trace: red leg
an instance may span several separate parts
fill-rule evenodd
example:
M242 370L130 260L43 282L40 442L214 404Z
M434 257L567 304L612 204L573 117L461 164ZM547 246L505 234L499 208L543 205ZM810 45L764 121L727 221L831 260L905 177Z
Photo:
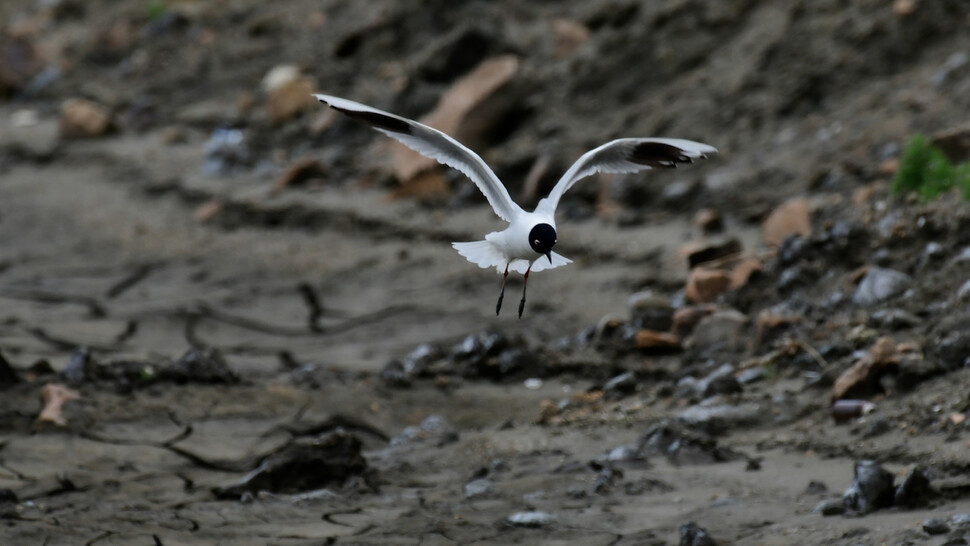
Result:
M527 283L531 269L531 262L524 275L524 281L522 298L519 305L518 313L519 319L522 316L526 299L526 293Z
M507 264L503 277L502 289L497 303L496 310L496 315L498 316L501 308L504 297L504 292L508 275L508 264Z

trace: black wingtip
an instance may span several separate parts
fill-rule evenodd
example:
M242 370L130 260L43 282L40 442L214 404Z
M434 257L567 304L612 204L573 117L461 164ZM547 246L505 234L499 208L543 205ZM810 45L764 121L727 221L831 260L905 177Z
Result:
M692 163L694 159L685 154L683 149L673 145L657 142L641 142L635 146L626 159L635 163L653 167L675 168L677 163Z

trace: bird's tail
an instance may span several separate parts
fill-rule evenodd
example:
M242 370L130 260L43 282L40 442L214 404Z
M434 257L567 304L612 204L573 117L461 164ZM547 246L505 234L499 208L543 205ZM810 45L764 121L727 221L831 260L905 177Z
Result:
M457 251L469 261L477 265L481 268L495 267L502 274L508 262L504 255L487 240L482 241L468 242L453 242L452 245Z
M528 260L517 259L510 262L491 242L484 240L472 242L453 242L452 246L469 261L477 265L481 268L495 267L499 273L503 273L508 265L509 271L525 273L529 266ZM551 264L544 256L539 258L532 263L531 271L536 272L557 267L571 263L572 261L558 254L553 251Z

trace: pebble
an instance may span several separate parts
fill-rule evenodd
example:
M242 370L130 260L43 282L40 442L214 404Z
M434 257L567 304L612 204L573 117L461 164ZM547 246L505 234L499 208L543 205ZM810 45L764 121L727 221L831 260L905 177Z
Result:
M674 310L669 299L651 291L642 291L631 295L628 301L631 317L631 324L637 328L664 332L670 329L673 323Z
M219 350L212 348L206 349L191 349L168 368L159 374L166 379L172 380L178 383L184 383L188 382L210 384L234 384L239 382L240 378L231 369Z
M870 267L860 282L853 296L853 302L858 305L867 306L885 301L904 292L912 283L912 278L907 274L891 269L879 267Z
M731 276L729 272L717 269L699 268L691 269L685 289L685 294L688 301L698 303L713 302L722 293L729 289L731 282Z
M891 330L897 330L914 327L921 323L921 319L914 314L904 310L892 308L894 309L880 309L875 311L870 315L870 319L874 325Z
M846 509L845 505L842 499L828 499L820 501L814 508L813 512L825 516L840 515L845 513Z
M927 519L922 522L922 529L927 533L931 535L936 535L948 533L950 528L946 521L941 518L934 517Z
M741 392L742 388L735 376L735 367L730 364L723 364L696 384L697 393L703 398L706 398L717 395L733 394Z
M800 260L805 255L808 244L807 238L797 234L793 234L784 238L780 243L776 254L779 264L784 266L788 266L793 264Z
M527 527L534 528L546 526L554 522L555 518L553 515L542 511L525 511L512 514L505 521L510 525L520 527Z
M19 382L19 378L16 371L4 357L2 353L0 353L0 388L4 388Z
M960 287L957 292L957 296L958 300L963 301L970 297L970 279L966 280Z
M543 383L542 379L536 378L527 378L523 383L524 387L530 390L536 390L542 387Z
M62 375L69 384L78 385L86 381L91 381L95 379L97 366L91 357L88 348L80 348L71 353L67 364L62 373Z
M203 173L209 176L228 176L249 165L251 158L248 146L246 143L244 133L238 129L225 129L221 128L214 130L205 146L205 158L202 168Z
M603 389L605 392L605 396L609 399L614 399L621 398L632 393L636 390L638 382L633 372L626 372L612 378L603 385Z
M935 495L924 469L919 467L915 467L907 473L895 490L894 499L894 504L901 507L914 508L926 506Z
M869 460L855 462L853 481L843 494L843 500L847 509L863 514L891 506L894 500L893 474L881 467L877 462Z
M213 493L219 498L239 498L247 492L252 493L267 491L274 493L295 493L316 490L327 484L345 482L350 476L360 476L368 470L367 463L361 452L362 442L355 434L338 429L316 438L295 440L269 456L254 470L238 480L227 485L213 488Z
M688 341L688 348L706 348L717 347L727 350L744 350L747 339L742 335L749 318L742 313L734 310L721 310L707 316L700 320L695 328L691 337Z
M805 236L810 236L812 232L811 217L813 206L811 200L804 198L795 198L783 203L770 213L763 225L763 234L765 242L770 246L777 247L787 237L794 234Z
M61 106L60 113L60 133L63 138L91 138L105 135L113 130L114 126L110 112L106 107L95 102L78 98L72 98L64 101Z
M496 491L493 482L486 478L481 478L472 481L465 484L464 489L464 493L465 497L470 499L487 496L492 494Z
M682 525L679 529L680 537L679 546L717 546L717 542L710 536L706 530L698 526L693 521Z

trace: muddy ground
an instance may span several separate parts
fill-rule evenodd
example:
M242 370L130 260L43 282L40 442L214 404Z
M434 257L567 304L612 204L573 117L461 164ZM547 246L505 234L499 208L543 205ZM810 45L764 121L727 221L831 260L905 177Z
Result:
M970 212L954 193L930 204L888 190L907 138L958 128L970 121L970 9L963 0L575 2L257 2L13 0L0 9L0 544L709 544L682 526L692 521L722 544L966 544L970 536L969 314ZM522 203L534 203L580 153L613 137L654 135L690 138L715 145L721 153L687 168L622 177L595 177L577 185L560 207L558 251L576 263L532 276L524 317L514 317L521 280L512 277L502 316L493 314L501 277L465 262L447 242L474 240L503 226L467 180L444 168L411 180L385 138L303 99L306 88L343 96L419 119L496 58L512 70L476 86L475 112L458 115L460 137L482 154ZM877 460L897 484L915 472L931 485L869 509L842 498L857 460ZM699 296L689 289L688 242L715 249L701 270L735 280ZM60 384L78 394L51 417L41 418L41 391ZM858 401L837 424L830 406L834 398ZM842 513L825 517L815 508L826 499ZM219 136L243 140L215 149Z

